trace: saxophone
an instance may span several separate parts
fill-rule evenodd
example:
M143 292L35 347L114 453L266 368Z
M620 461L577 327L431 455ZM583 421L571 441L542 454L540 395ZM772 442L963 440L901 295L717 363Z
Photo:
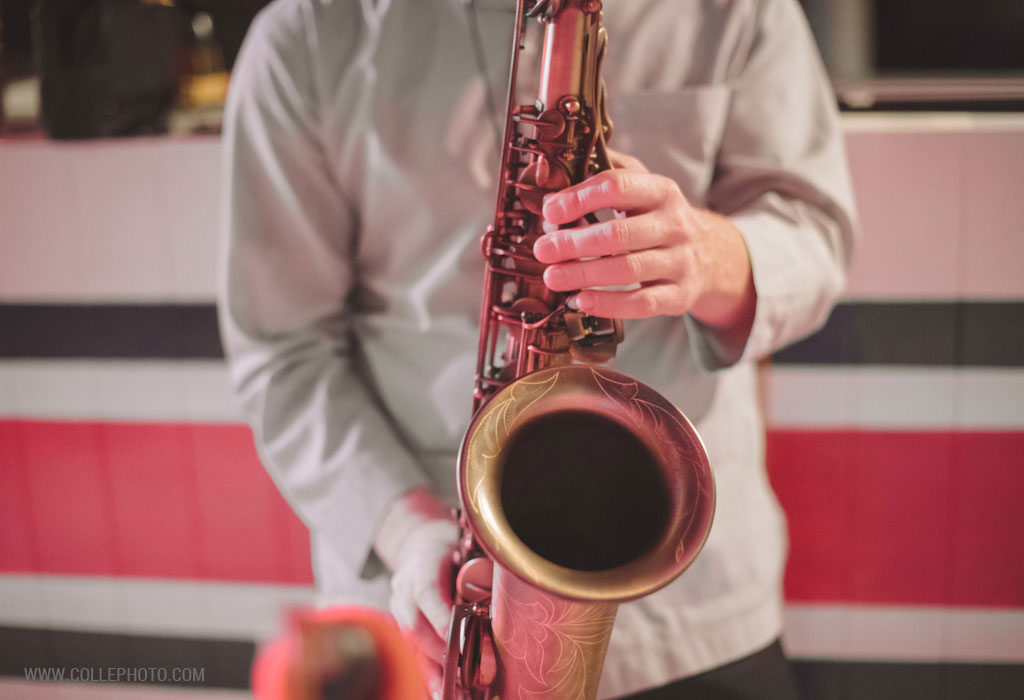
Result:
M708 535L714 511L714 484L703 443L688 419L665 398L641 382L600 366L613 357L623 334L621 321L588 316L565 305L569 294L551 292L542 281L543 265L532 256L532 245L542 233L542 198L611 167L607 145L613 127L606 112L601 69L608 37L601 23L602 0L518 0L495 220L481 241L486 270L482 302L473 419L461 446L457 475L462 536L455 558L454 605L444 665L442 696L448 700L526 699L590 700L594 699L618 604L651 593L678 577L694 560ZM533 104L517 104L517 77L528 28L542 28L544 46L537 99Z

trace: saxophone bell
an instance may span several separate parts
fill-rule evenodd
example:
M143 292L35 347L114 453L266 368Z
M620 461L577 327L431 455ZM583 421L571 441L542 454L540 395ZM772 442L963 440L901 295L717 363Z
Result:
M706 453L697 432L683 414L653 389L619 373L593 366L571 365L545 369L520 378L497 393L478 413L464 439L459 468L463 519L475 542L494 563L494 579L489 603L495 650L500 661L493 693L500 698L594 698L618 603L645 596L672 581L693 562L708 535L714 511L714 485Z

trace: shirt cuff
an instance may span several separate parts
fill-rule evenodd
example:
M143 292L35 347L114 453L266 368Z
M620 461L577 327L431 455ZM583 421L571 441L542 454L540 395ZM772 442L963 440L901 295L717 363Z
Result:
M844 284L844 276L839 265L824 243L818 223L803 217L799 206L793 206L791 211L750 211L729 217L743 237L749 254L756 298L754 317L748 333L744 336L712 327L687 314L684 318L689 337L690 350L699 366L706 371L720 370L744 361L756 361L815 330L827 317Z
M429 487L429 481L418 466L406 457L410 464L399 464L391 461L386 465L374 459L358 459L349 464L346 477L320 512L321 517L312 525L333 544L340 559L347 568L361 576L367 575L367 567L374 556L374 542L387 515L404 494L417 487Z

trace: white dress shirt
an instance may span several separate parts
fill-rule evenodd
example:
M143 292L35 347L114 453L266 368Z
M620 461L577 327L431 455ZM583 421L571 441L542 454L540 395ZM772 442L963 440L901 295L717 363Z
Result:
M311 532L316 585L325 601L387 607L389 578L371 548L376 529L393 501L412 486L427 485L454 504L455 456L470 415L483 263L478 242L494 211L498 127L487 105L486 79L502 108L512 28L511 0L477 1L477 21L487 66L474 59L472 29L462 0L277 0L255 20L233 73L224 137L226 151L225 266L220 300L222 331L232 375L268 471ZM604 17L611 41L604 72L615 129L611 146L641 159L650 170L674 178L692 203L731 216L748 245L758 298L753 328L745 347L728 347L690 317L631 321L612 367L657 388L694 422L706 444L718 487L716 518L703 553L685 574L664 590L620 607L602 678L601 696L608 697L662 684L751 654L780 635L786 525L764 470L764 425L757 398L755 361L821 325L841 290L852 243L852 199L833 96L796 0L604 0Z

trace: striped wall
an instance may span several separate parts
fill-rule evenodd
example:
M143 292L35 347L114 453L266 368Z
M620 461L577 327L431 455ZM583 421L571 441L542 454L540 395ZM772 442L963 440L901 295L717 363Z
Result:
M144 140L75 144L26 141L0 142L0 618L0 697L25 695L24 666L203 665L209 688L244 688L253 643L276 630L280 608L308 600L311 580L306 533L263 472L226 387L214 313L218 164L216 139ZM864 232L847 295L820 333L777 354L765 371L770 475L789 518L792 544L787 574L787 646L810 698L1024 698L1024 223L1024 118L993 115L846 116L848 142Z

